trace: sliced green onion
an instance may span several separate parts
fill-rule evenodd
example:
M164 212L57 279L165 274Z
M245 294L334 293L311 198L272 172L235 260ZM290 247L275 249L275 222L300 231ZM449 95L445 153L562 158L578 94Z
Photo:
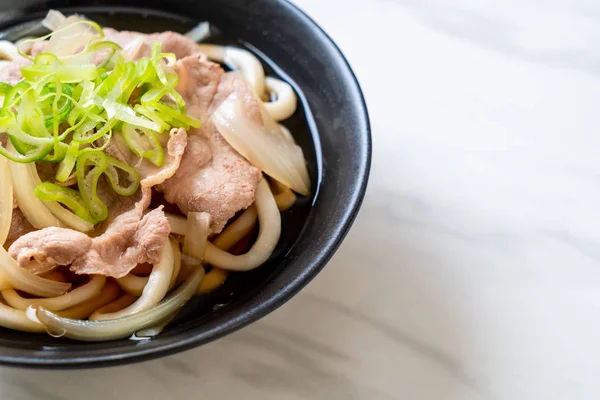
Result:
M17 102L26 91L31 90L31 84L25 81L21 81L14 86L6 95L4 99L3 106L3 113L6 111L10 111L10 108L16 105Z
M153 66L160 81L164 86L168 86L168 83L166 75L162 67L161 63L162 59L161 48L161 42L154 42L151 46L151 55L150 60Z
M134 110L152 121L156 123L160 126L160 132L168 131L171 126L167 123L153 110L150 107L139 104L134 106Z
M93 64L85 64L83 65L68 65L56 66L34 65L28 66L21 68L21 75L27 80L35 81L43 77L50 75L63 82L68 83L77 82L85 80L93 80L98 77L98 68Z
M105 173L114 191L121 196L132 196L137 190L140 183L140 177L137 171L129 165L115 159L111 157L107 157L108 162L108 166ZM120 170L127 174L127 179L129 182L128 186L121 185L118 170Z
M97 221L102 221L106 219L108 215L108 209L106 205L97 195L97 186L99 178L106 170L108 166L107 156L101 151L97 150L86 150L80 153L77 160L76 172L80 194L91 216ZM87 171L90 166L91 170Z
M42 53L37 56L34 61L34 64L38 65L51 66L59 66L60 62L59 58L55 55L51 53Z
M124 122L142 127L156 131L160 131L160 125L144 117L139 115L128 105L111 101L107 99L103 103L104 108L107 110L108 115L112 115L115 118Z
M0 82L0 132L6 132L11 143L7 148L0 146L0 154L17 163L30 163L38 161L59 163L55 177L57 182L65 183L75 174L79 191L49 182L42 183L35 189L35 195L54 207L52 212L62 211L77 219L88 230L93 228L91 224L104 220L108 214L107 207L98 196L97 187L100 176L105 174L115 192L123 197L133 195L139 188L140 178L135 168L105 155L103 151L109 144L114 131L121 131L125 141L133 153L161 167L164 162L164 151L158 135L175 127L200 127L200 121L185 115L185 102L175 89L179 79L177 75L164 69L178 61L173 53L161 53L161 42L152 43L150 57L143 57L135 63L126 61L118 44L111 41L97 41L105 36L100 27L93 22L82 20L71 23L67 20L62 28L42 38L24 41L18 47L20 54L23 44L50 38L45 52L33 58L22 54L33 63L20 69L24 80L13 86ZM72 54L82 47L82 51Z
M178 123L197 128L201 127L201 121L197 120L182 113L169 106L164 103L156 103L151 105L158 113L159 116L166 120L170 120L172 125L185 128L185 126L178 126Z
M65 99L62 105L59 110L51 115L44 116L44 121L45 127L49 129L54 126L54 121L56 121L60 124L67 118L70 113L73 106L73 101L69 97L73 95L73 90L72 86L68 85L58 85L51 83L46 85L42 91L42 94L52 93L56 103L57 99L63 98ZM58 93L57 88L60 88L61 93ZM64 92L64 96L62 95Z
M28 163L40 160L45 156L52 151L54 143L53 138L38 138L28 135L19 128L15 126L4 126L0 122L0 126L8 132L10 141L13 145L17 144L21 147L18 150L15 146L16 152L7 149L0 145L0 154L8 158L13 161L21 163Z
M55 177L57 181L61 182L65 182L71 175L75 166L79 152L79 142L73 140L69 145L66 154L64 158L60 163L57 170Z
M53 151L52 151L40 160L42 161L47 162L56 162L54 163L60 162L64 159L67 153L69 146L62 142L56 142L53 147Z
M44 201L55 201L61 203L67 207L80 218L93 224L98 222L89 213L79 191L66 187L61 186L48 182L43 182L36 187L34 192L37 198Z
M158 139L156 131L145 129L141 127L128 124L124 124L122 131L123 137L131 151L138 156L147 159L155 165L159 167L162 166L164 159L164 151L162 145Z
M148 58L144 57L136 63L136 77L140 83L150 83L155 81L157 77L155 68Z

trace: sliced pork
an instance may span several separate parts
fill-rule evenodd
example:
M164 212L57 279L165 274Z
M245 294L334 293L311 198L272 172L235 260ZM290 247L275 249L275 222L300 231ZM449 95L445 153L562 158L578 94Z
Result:
M168 221L160 207L143 215L150 202L151 187L171 177L179 167L187 141L186 131L182 129L172 129L167 145L167 155L165 164L160 168L148 168L142 176L140 194L136 197L127 198L112 207L118 207L117 214L111 221L103 234L91 239L87 235L70 229L51 227L29 233L21 237L10 246L9 253L24 268L33 260L47 267L53 265L70 265L70 269L77 274L99 274L119 278L126 275L140 263L156 263L158 259L158 251L167 241L171 230ZM129 207L134 199L138 200L133 207Z
M140 219L140 212L136 208L119 216L110 226L105 233L96 238L91 239L88 235L67 228L49 227L29 233L16 240L9 248L9 254L23 267L27 267L33 260L46 267L62 265L70 265L70 269L77 274L99 274L118 278L124 276L139 264L147 262L154 263L158 261L158 250L167 242L170 231L169 223L161 209L156 209L147 214Z
M21 73L21 68L32 63L28 60L20 57L17 59L12 61L4 62L0 63L0 82L10 83L8 84L14 85L23 79Z
M258 104L253 104L254 97L244 81L235 74L225 74L219 66L206 60L205 56L191 56L178 61L175 68L180 78L178 90L185 100L188 113L204 122L200 128L191 130L188 147L181 163L180 168L174 176L158 187L164 194L166 200L177 205L184 214L190 211L203 211L211 214L211 232L216 233L221 231L227 222L239 211L248 207L253 203L258 183L262 175L259 169L249 163L226 142L209 119L210 115L226 97L236 90L243 100L248 102L253 117L260 121L260 109Z

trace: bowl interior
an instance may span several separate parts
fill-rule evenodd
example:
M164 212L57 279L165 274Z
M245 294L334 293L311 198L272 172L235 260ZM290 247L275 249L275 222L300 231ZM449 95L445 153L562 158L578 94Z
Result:
M144 359L184 349L211 340L247 324L273 310L303 287L324 265L340 242L355 216L364 192L369 167L370 141L366 111L360 90L347 64L337 49L319 29L303 14L286 2L265 0L253 2L227 0L218 2L177 2L152 9L152 2L127 2L128 7L111 6L111 1L95 2L96 6L88 7L69 1L70 8L61 7L61 2L46 3L42 1L27 2L27 7L17 11L11 1L0 1L0 29L2 39L16 40L29 27L34 35L37 25L29 23L42 17L49 7L61 9L65 13L80 12L106 26L148 32L169 30L185 32L201 21L208 20L218 28L218 34L210 40L220 43L236 43L248 48L261 58L269 75L278 75L294 85L302 106L286 124L304 150L313 183L313 196L301 199L296 206L283 214L282 239L270 260L263 266L251 272L233 274L224 286L209 295L197 296L179 313L175 321L155 339L123 340L99 343L85 343L0 329L0 363L34 366L72 367L78 365L93 366Z

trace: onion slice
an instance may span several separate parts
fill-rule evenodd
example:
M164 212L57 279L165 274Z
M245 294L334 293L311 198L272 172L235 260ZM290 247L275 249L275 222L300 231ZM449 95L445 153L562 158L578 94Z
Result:
M14 288L41 297L53 297L61 295L68 291L72 284L53 281L37 276L18 266L15 260L11 258L7 251L0 245L0 277Z
M247 253L237 256L233 255L222 250L208 241L205 254L205 261L212 265L223 269L237 271L246 271L251 270L259 266L269 258L276 246L279 240L281 231L281 216L269 186L264 178L260 180L256 195L256 203L260 230L256 241L252 247Z
M260 99L265 92L265 75L264 70L260 62L253 54L248 51L229 46L207 45L199 45L201 50L209 59L223 63L233 70L240 72L245 80L251 88L255 95Z
M181 216L165 212L165 216L167 217L169 224L171 228L171 233L174 234L184 236L187 231L187 219Z
M13 189L17 204L27 219L35 228L40 229L52 226L61 227L67 226L76 230L83 232L88 232L92 230L94 226L63 207L59 203L52 201L45 202L37 198L34 193L35 189L41 182L36 167L35 163L20 163L12 161L8 161L8 166L13 182L19 182L19 185L14 185ZM7 148L11 151L15 149L9 141Z
M72 15L59 22L61 17L50 16L49 21L46 22L53 27L52 31L54 32L44 50L47 53L51 53L57 56L67 56L72 55L80 51L92 40L100 36L100 32L93 24L83 23L84 19L77 15Z
M10 172L7 165L8 161L5 157L0 157L0 246L5 243L9 233L11 224L13 208L13 186Z
M26 311L16 310L0 302L0 326L5 328L27 332L42 333L46 331L46 327L38 322L32 320L27 316Z
M40 229L51 226L64 227L58 218L56 218L44 204L44 203L35 196L34 191L36 184L32 173L37 174L34 163L26 164L9 161L8 165L13 182L19 182L19 184L14 186L14 194L17 203L20 209L27 219L35 228ZM11 150L12 145L9 143L7 147Z
M310 191L310 179L301 148L288 140L279 132L275 132L257 124L249 118L243 104L234 91L219 107L214 113L211 118L220 133L233 148L241 154L251 163L269 175L302 195L308 195Z
M144 287L141 295L138 300L124 309L117 312L103 314L96 317L100 320L116 319L141 312L150 309L163 299L168 291L174 267L175 259L173 248L169 240L160 250L159 255L159 262L154 267L148 279L148 283Z
M183 250L184 254L197 260L203 260L208 239L210 223L210 214L203 212L188 212L187 223L187 229L184 241Z
M16 309L25 311L30 307L36 307L41 306L54 311L62 310L67 308L72 307L91 299L100 293L106 282L106 277L102 275L94 275L88 282L76 288L69 292L57 297L38 299L29 299L21 297L15 290L11 289L3 290L2 295L7 304Z
M51 9L48 12L46 16L42 21L41 24L45 27L51 31L55 31L61 28L64 24L67 18L59 11Z
M11 42L3 40L1 41L0 42L0 60L6 60L10 61L12 60L16 60L20 58L16 45Z
M178 289L156 306L148 310L113 320L89 321L63 318L41 307L37 309L36 315L40 322L45 325L48 332L53 335L66 337L72 339L84 341L101 341L127 338L137 331L157 325L169 318L176 312L192 297L204 276L204 269L198 267Z
M211 36L210 26L209 22L204 21L198 24L193 28L185 34L185 36L197 43L202 41L206 39Z

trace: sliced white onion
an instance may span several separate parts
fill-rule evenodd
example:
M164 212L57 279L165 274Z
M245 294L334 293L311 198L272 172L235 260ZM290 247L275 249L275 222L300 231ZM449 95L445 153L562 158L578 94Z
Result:
M29 261L24 265L20 266L33 274L38 275L44 274L52 271L59 267L59 265L55 265L48 263L41 263L34 259Z
M94 275L88 282L76 288L71 291L60 296L50 298L36 299L24 298L19 295L15 290L11 289L3 290L2 295L8 305L19 310L26 310L30 307L35 307L42 306L50 310L57 311L72 307L91 299L100 293L106 282L106 277L102 275Z
M1 42L0 40L0 59L10 61L18 59L21 57L18 52L16 45L11 42L2 40Z
M65 22L67 18L59 11L51 9L48 12L46 16L42 21L41 24L45 27L51 31L55 31L59 29Z
M3 245L6 241L10 230L13 210L13 186L10 172L7 165L9 160L4 157L0 157L0 245Z
M290 131L284 125L280 124L278 124L279 130L284 137L292 143L296 143Z
M0 278L9 284L13 288L41 297L53 297L62 295L70 289L71 283L66 283L58 282L43 278L33 274L24 269L19 267L14 259L12 259L4 247L0 246Z
M68 227L80 232L90 232L95 229L93 224L84 220L65 208L55 201L42 201L43 205L45 205L52 214ZM28 166L34 188L42 182L35 167L35 163L31 163L29 164L23 164ZM32 191L31 195L35 198L35 194Z
M200 42L206 39L211 36L210 27L209 22L201 22L195 26L192 30L189 31L184 35L195 42Z
M210 230L210 214L203 212L188 212L187 226L187 230L184 241L183 250L184 254L197 260L203 260Z
M60 220L50 212L43 202L35 196L34 191L37 184L34 178L34 174L39 179L34 163L26 164L8 161L9 168L13 182L18 182L19 184L13 186L16 201L20 209L27 219L35 228L40 229L51 226L64 227ZM10 149L13 146L9 143L7 147Z
M56 336L62 336L76 340L89 341L103 341L130 337L134 332L158 325L176 313L193 295L204 276L204 269L198 267L178 289L156 306L148 310L113 320L91 321L63 318L41 307L38 308L36 314L40 322L45 325L49 333Z
M41 333L46 331L46 327L38 322L33 321L28 317L25 311L16 310L0 302L0 326L5 328L27 332Z
M182 264L182 257L180 245L178 241L174 238L170 237L170 242L173 249L174 257L174 262L173 271L171 279L169 286L169 291L173 288L177 281L177 278L180 272Z
M233 70L240 72L257 97L261 98L265 92L265 77L264 70L261 63L253 54L248 51L233 47L228 46L208 45L199 45L200 49L210 59L225 64Z
M50 39L44 51L55 55L59 57L72 55L80 51L93 39L99 36L99 32L90 25L86 23L74 24L84 19L77 15L71 15L55 26L54 25L57 21L50 21L55 28L53 31L54 33Z
M173 271L175 259L172 245L169 240L160 250L159 255L159 262L154 267L143 290L141 295L138 300L129 306L117 312L102 314L96 317L100 320L116 319L148 310L161 301L167 293L169 288Z
M275 179L280 181L298 193L308 195L310 191L310 180L302 151L300 147L292 143L283 136L258 125L248 117L245 111L243 102L239 101L235 92L220 105L211 118L220 133L234 149L244 156L248 161Z
M167 217L169 224L171 228L171 233L183 236L187 233L187 219L183 216L172 214L165 212L165 216Z
M34 162L26 164L8 161L9 167L13 182L19 182L19 185L14 185L14 194L19 207L27 219L35 228L40 229L51 226L64 227L65 225L81 232L89 232L94 229L94 225L84 220L54 201L44 201L40 200L35 196L34 190L41 182ZM9 142L8 147L13 147Z
M281 231L281 216L271 191L264 177L260 182L256 194L256 204L259 222L259 233L257 239L252 247L247 253L236 256L226 252L220 249L208 241L205 254L205 261L211 265L227 270L242 271L251 270L261 265L269 258L276 246L279 240Z
M297 107L297 97L291 85L279 79L268 77L266 79L266 88L270 93L274 93L277 98L273 101L264 103L264 106L274 120L281 121L286 119L293 115Z

